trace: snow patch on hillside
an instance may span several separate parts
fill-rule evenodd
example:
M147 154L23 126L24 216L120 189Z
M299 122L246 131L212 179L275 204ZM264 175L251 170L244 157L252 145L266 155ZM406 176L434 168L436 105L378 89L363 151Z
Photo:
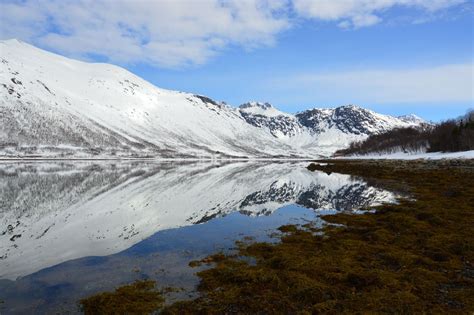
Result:
M258 115L270 117L274 117L283 116L292 117L292 115L283 112L279 110L274 107L269 103L265 103L253 101L240 105L239 108L241 112L243 112L255 115Z

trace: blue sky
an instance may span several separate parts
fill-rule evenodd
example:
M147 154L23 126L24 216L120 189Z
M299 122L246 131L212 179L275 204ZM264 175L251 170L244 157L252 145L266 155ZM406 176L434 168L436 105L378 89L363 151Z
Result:
M120 65L160 87L203 94L236 105L250 100L267 101L284 111L295 112L314 107L331 107L351 103L393 115L414 113L426 119L437 121L462 114L474 106L473 87L473 62L474 2L462 0L277 0L256 0L136 1L73 1L44 0L39 6L35 1L0 1L0 12L2 20L0 35L3 39L15 37L60 54L89 61L104 61Z

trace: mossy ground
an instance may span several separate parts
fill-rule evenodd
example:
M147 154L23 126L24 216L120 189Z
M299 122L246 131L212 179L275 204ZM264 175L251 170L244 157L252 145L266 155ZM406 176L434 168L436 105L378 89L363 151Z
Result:
M117 288L114 292L105 292L83 299L79 302L84 313L87 314L108 314L112 315L119 314L149 314L163 306L164 300L162 292L155 289L155 282L151 280L146 280L137 282Z
M319 230L310 224L302 226L285 225L279 229L283 234L279 243L239 243L238 252L234 255L215 254L201 262L211 264L211 268L199 272L200 282L198 289L201 295L195 300L178 302L160 309L164 314L190 314L257 313L261 314L358 313L388 313L401 314L424 313L453 313L468 314L474 311L474 163L456 161L426 162L414 161L327 161L328 165L311 164L308 169L351 174L382 185L389 189L408 191L414 199L404 199L398 204L380 206L375 213L356 215L344 213L322 217L330 223ZM96 303L102 300L87 300L82 301ZM252 262L241 257L253 257ZM192 261L191 266L200 264Z

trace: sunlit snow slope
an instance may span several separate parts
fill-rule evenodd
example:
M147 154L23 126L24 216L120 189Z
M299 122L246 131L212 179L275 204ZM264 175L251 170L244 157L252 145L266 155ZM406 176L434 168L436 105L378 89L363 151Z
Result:
M209 158L250 157L309 157L326 156L345 146L351 141L365 138L370 134L401 126L418 125L418 121L403 119L381 115L353 106L322 110L316 109L293 115L280 112L268 104L254 102L237 109L203 96L161 89L119 67L107 64L87 63L66 58L34 47L18 40L0 41L0 158L25 157L99 158L108 157Z

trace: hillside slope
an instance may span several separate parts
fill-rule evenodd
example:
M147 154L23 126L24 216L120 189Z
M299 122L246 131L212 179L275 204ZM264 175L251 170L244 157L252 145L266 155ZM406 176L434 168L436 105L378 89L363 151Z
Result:
M381 115L355 106L345 106L334 109L315 109L294 115L281 112L269 105L255 102L235 108L203 96L161 89L119 67L107 64L89 63L69 59L37 48L17 40L7 40L0 43L0 158L23 157L101 158L122 157L188 158L307 157L326 156L356 140L396 127L418 125L417 121Z

